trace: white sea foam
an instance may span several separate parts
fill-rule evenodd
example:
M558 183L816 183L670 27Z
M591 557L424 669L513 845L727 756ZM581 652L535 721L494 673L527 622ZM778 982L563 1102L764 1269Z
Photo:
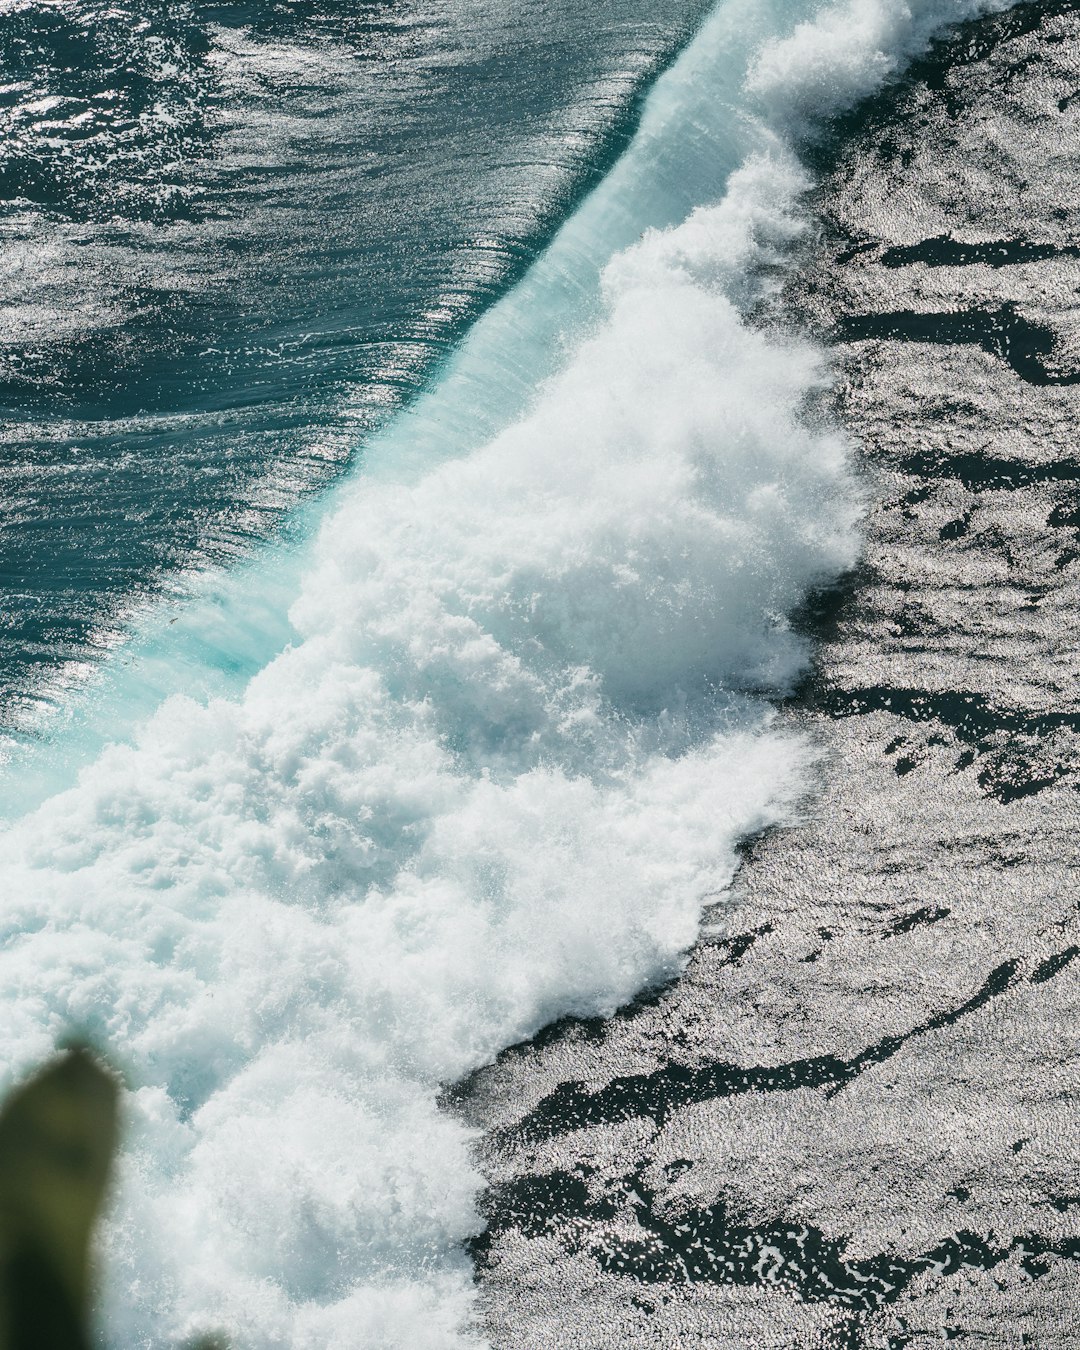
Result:
M519 289L479 326L431 399L389 432L362 475L340 492L312 548L291 617L294 641L233 698L168 698L129 744L106 748L70 790L51 798L0 836L7 900L0 964L0 1054L17 1073L75 1024L110 1046L130 1071L129 1138L107 1241L110 1337L117 1346L165 1345L209 1325L255 1347L472 1346L470 1273L459 1244L477 1225L469 1131L435 1107L438 1089L565 1011L608 1012L644 985L677 969L707 900L730 882L739 838L789 814L808 782L809 748L772 727L765 694L789 688L807 655L784 619L807 588L853 562L857 506L840 436L807 421L807 400L826 380L820 355L804 341L756 332L744 315L804 227L798 204L806 182L790 143L797 110L832 109L868 90L941 21L975 6L851 4L826 10L789 36L747 29L747 5L725 4L652 97L639 141ZM713 146L717 202L619 252L638 203L638 229L664 215L650 167L696 175ZM528 401L522 391L538 368L553 372Z
M845 110L880 87L885 80L922 52L942 26L1013 7L1014 0L848 0L828 7L795 27L793 32L770 39L758 55L746 83L747 92L764 103L773 126L783 124L799 133L810 123Z

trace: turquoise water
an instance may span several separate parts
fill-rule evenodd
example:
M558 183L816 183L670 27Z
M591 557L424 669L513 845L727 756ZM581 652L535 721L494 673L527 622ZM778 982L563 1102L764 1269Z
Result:
M11 731L33 722L121 638L135 608L155 593L175 594L192 572L239 556L284 527L298 500L332 480L355 459L373 428L414 395L469 321L519 274L557 222L624 144L638 96L702 13L702 0L589 5L308 3L107 5L71 2L6 6L0 18L0 304L0 489L5 505L0 531L0 725Z
M722 2L651 85L691 11L635 19L626 5L577 18L568 7L282 8L257 24L219 6L154 20L116 10L14 9L0 16L43 70L79 68L65 23L108 32L118 54L100 67L103 114L72 95L22 87L29 165L55 152L65 211L25 196L13 214L26 358L8 383L33 455L10 442L12 596L11 705L35 734L8 756L0 864L9 895L0 948L0 1059L17 1074L73 1025L89 1031L129 1068L129 1138L107 1234L109 1335L118 1345L168 1345L211 1325L255 1346L480 1346L464 1242L479 1225L471 1133L438 1108L442 1088L561 1014L603 1014L681 966L705 906L728 888L745 835L795 817L814 780L813 746L776 727L772 702L798 680L810 655L787 618L807 592L857 559L859 500L843 435L808 413L829 383L827 354L781 324L760 325L812 222L799 151L822 121L876 88L945 21L987 6ZM78 692L70 681L95 647L106 650ZM35 664L63 677L34 686Z

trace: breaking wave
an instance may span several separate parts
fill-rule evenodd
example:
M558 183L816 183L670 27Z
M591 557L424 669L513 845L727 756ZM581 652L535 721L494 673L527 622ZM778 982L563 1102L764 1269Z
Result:
M186 616L188 635L258 674L204 701L172 692L125 742L104 746L71 785L4 827L0 855L8 893L0 962L3 1060L18 1074L74 1025L111 1047L130 1075L129 1138L107 1234L109 1337L119 1345L170 1344L207 1327L257 1347L450 1347L483 1343L471 1321L471 1271L460 1244L477 1226L470 1131L436 1107L439 1089L564 1012L604 1013L679 967L708 901L730 884L740 838L792 815L812 780L812 748L776 727L768 698L792 687L808 656L786 619L809 587L834 577L856 559L858 502L842 437L807 413L829 377L822 353L802 338L755 324L807 223L798 144L814 123L874 89L942 25L988 5L857 1L828 7L723 3L649 98L635 142L523 281L475 327L431 391L370 446L363 468L324 503L280 637L240 635L243 615L278 605L255 568L222 604L237 622L230 654L220 604Z

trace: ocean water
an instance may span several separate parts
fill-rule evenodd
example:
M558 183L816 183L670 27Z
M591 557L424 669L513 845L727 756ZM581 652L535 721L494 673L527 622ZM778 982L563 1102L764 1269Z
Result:
M184 593L192 572L246 554L252 543L280 530L299 495L318 489L358 455L365 436L416 391L462 330L521 270L626 140L640 94L702 15L705 0L572 6L435 0L431 3L119 4L5 4L0 25L0 306L1 481L7 506L0 535L6 619L0 635L0 729L11 731L66 707L64 692L87 675L153 595Z
M571 86L588 102L582 71L622 32L624 57L605 68L585 147L602 174L560 159L557 191L496 172L470 215L474 270L455 292L452 247L425 289L408 255L445 217L388 155L378 200L406 206L383 235L394 265L357 264L347 227L320 241L328 200L368 189L336 169L353 156L353 61L371 61L392 118L411 116L423 80L473 58L497 22L479 7L352 13L283 6L280 28L208 9L202 64L120 14L116 40L144 32L159 73L130 129L145 226L164 260L191 279L185 235L200 202L178 203L168 167L197 154L203 105L192 90L216 71L208 178L234 171L260 200L259 241L226 245L252 216L213 206L220 276L262 267L282 238L337 259L304 294L256 285L246 311L222 294L174 341L154 304L106 288L131 285L129 239L103 279L60 276L34 364L9 377L6 395L58 460L23 464L25 545L45 571L105 540L111 563L61 582L73 627L26 620L8 663L12 689L29 690L29 659L59 670L91 641L110 648L84 692L55 684L33 740L13 746L6 769L0 1055L17 1075L74 1026L106 1045L128 1073L128 1140L105 1237L107 1338L115 1345L173 1345L198 1329L223 1328L240 1346L479 1346L465 1240L480 1227L470 1130L438 1107L441 1089L563 1013L605 1013L680 967L706 905L724 896L745 836L796 816L814 778L814 747L776 728L771 699L792 689L810 655L788 619L806 594L857 560L859 501L844 438L821 414L828 355L781 323L779 282L814 227L800 155L822 125L901 70L944 24L1003 5L859 0L829 6L723 0L644 95L619 155L613 129L669 50L611 13L587 43L523 43L520 24L559 26L551 11L498 12L515 60L491 79L496 104L513 72L580 64ZM300 86L297 117L333 147L317 190L297 199L302 154L267 110L277 81ZM49 478L83 481L62 457L101 434L87 482L99 513L46 530ZM192 559L239 547L246 512L277 514L338 467L335 481L289 518L284 537L255 524L243 562L187 578ZM453 21L461 42L407 74L369 50ZM11 7L0 20L33 44L40 28L75 62L64 9ZM72 174L70 216L82 200L100 261L114 181ZM251 437L274 431L224 484L194 488ZM458 101L425 110L452 140L475 107L459 87ZM543 73L544 145L567 138ZM369 285L367 328L334 308ZM538 254L526 270L513 259L520 239ZM79 137L76 112L56 139ZM204 345L220 320L222 351Z

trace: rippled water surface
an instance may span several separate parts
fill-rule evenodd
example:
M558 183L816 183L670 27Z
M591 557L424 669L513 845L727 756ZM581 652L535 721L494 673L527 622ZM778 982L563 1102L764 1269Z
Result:
M1073 612L1075 404L1073 172L1058 143L1076 127L1074 5L993 0L751 0L566 3L114 7L0 2L4 438L0 450L0 693L7 739L0 789L0 1068L17 1077L77 1026L125 1065L127 1134L103 1237L103 1329L114 1346L175 1346L210 1328L253 1350L606 1350L630 1346L893 1350L998 1324L1052 1344L1075 1270L1068 1117L1076 906L1066 899L1075 831L1075 674L1059 640Z
M522 268L554 223L624 143L637 95L699 17L703 0L604 0L596 5L472 2L209 4L9 3L0 13L0 725L18 725L41 697L56 697L92 654L111 644L134 600L194 567L233 556L277 528L298 497L325 482L356 454L366 434L415 391L465 323Z

